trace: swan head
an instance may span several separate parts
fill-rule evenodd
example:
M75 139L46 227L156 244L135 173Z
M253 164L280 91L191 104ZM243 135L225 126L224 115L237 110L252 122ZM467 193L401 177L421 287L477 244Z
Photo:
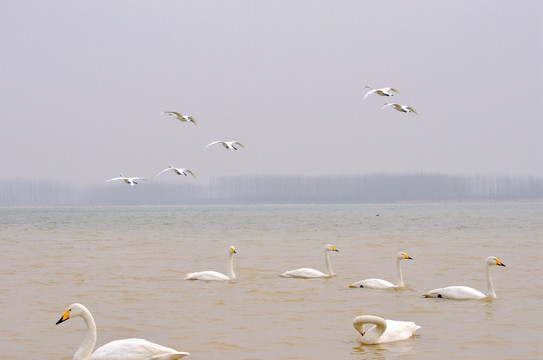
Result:
M497 258L493 256L489 256L486 260L486 262L487 266L491 266L494 265L506 267L507 266L503 263Z
M237 253L237 252L234 246L230 246L229 250L229 254L232 255L236 253Z
M409 256L409 255L405 253L400 251L400 252L397 253L397 259L402 260L407 259L412 260L413 258Z
M56 325L57 325L67 320L72 317L81 316L85 313L89 312L87 308L81 304L77 303L72 303L64 313L62 317L57 321Z
M340 251L336 249L332 244L328 244L325 248L326 251L333 251L338 252Z

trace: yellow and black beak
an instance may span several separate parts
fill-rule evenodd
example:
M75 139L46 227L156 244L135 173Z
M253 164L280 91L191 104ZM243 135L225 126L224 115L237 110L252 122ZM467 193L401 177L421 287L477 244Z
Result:
M502 263L499 259L495 259L496 263L496 265L506 267L506 265Z
M69 319L69 316L70 312L68 309L63 315L56 323L55 325L59 325L58 324L63 322Z
M409 259L412 260L413 258L408 255L404 253L405 254L403 254L405 259Z
M334 246L330 247L332 248L332 251L339 252L338 248L337 250Z

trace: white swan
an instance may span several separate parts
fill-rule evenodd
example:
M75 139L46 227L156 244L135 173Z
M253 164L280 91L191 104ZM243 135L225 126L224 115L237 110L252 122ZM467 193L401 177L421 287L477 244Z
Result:
M392 92L391 91L396 93L399 94L398 90L394 88L388 87L377 89L375 89L368 85L364 87L369 89L371 90L367 92L363 98L365 101L367 97L372 94L377 94L381 96L393 96Z
M74 355L72 360L116 360L120 359L141 360L171 360L178 359L191 354L182 352L153 343L143 339L128 339L113 341L104 345L92 352L96 343L97 335L95 322L89 310L84 306L78 303L71 304L57 323L57 325L73 317L82 317L86 324L88 331L81 345Z
M213 141L206 146L205 149L210 146L216 144L220 144L227 149L233 150L237 150L237 148L233 145L238 145L245 149L245 146L241 143L238 141Z
M125 177L124 175L120 174L120 177L113 178L106 181L106 183L111 181L122 180L127 184L131 186L132 186L139 184L135 181L138 180L142 180L147 181L147 179L139 177Z
M372 278L358 281L354 283L349 286L351 288L371 288L375 289L394 288L404 287L404 283L403 278L401 267L401 260L407 259L412 260L410 256L403 252L398 252L396 256L397 276L398 281L396 285L388 281L380 279Z
M383 107L381 108L383 109L391 106L398 111L406 113L409 112L413 113L418 115L418 113L413 107L405 105L401 105L396 103L385 103Z
M172 170L178 175L182 175L187 176L187 173L191 174L195 179L196 177L196 176L191 170L184 168L178 168L174 167L171 165L169 165L169 167L159 172L156 176L158 176L167 171Z
M195 125L198 126L198 124L196 120L192 117L190 116L182 115L181 113L173 111L167 111L162 113L162 115L165 115L172 116L177 119L183 122L191 122Z
M187 280L223 280L221 281L235 280L236 276L234 272L233 261L233 256L236 252L235 246L230 246L229 253L229 258L228 275L223 274L215 271L204 271L198 272L188 273L184 279Z
M361 342L364 344L375 344L393 342L407 339L413 336L416 330L422 327L410 321L399 321L386 319L372 315L363 315L356 317L353 321L353 327L362 335ZM375 324L367 330L364 330L364 324Z
M326 278L334 276L334 273L332 269L329 256L330 251L340 252L333 245L329 244L324 247L325 262L326 268L326 273L310 268L302 268L285 272L279 276L285 277L294 278Z
M425 297L440 298L462 300L473 300L487 298L485 297L493 298L497 298L494 288L490 271L492 266L496 265L506 267L500 260L493 256L489 256L485 262L488 291L488 296L473 288L465 286L452 286L434 289L423 295Z

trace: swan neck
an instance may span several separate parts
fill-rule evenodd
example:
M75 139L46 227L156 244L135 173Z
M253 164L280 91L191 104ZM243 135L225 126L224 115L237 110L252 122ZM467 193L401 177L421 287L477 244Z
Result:
M74 355L73 360L84 360L89 358L95 346L97 337L96 330L96 325L94 319L88 310L81 315L87 326L87 333L84 339L76 353Z
M334 273L331 266L329 251L325 250L325 259L326 271L328 276L334 276Z
M404 287L403 274L402 275L401 263L401 259L398 258L396 262L397 262L397 272L398 282L397 286L400 287Z
M488 296L491 298L495 298L497 297L495 292L491 275L491 267L488 265L486 265L486 274L488 290Z
M228 269L227 274L228 272L228 277L231 279L236 279L236 276L234 272L234 268L233 263L234 253L231 253L229 257L229 262Z
M359 333L363 333L364 329L363 328L364 324L372 324L376 326L368 330L363 336L377 340L386 331L387 325L386 320L377 316L369 315L359 316L355 321L353 325Z

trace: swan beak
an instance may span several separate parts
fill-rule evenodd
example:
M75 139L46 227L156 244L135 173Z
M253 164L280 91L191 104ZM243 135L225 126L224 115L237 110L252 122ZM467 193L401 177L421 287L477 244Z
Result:
M232 247L231 252L233 253L237 253L237 252L234 247L233 249Z
M405 259L409 259L412 260L413 258L408 255L404 253L405 254L403 254Z
M338 252L340 251L333 246L331 247L332 251Z
M58 324L63 322L69 319L69 316L70 312L68 309L63 315L56 323L55 325L59 325Z
M499 259L496 259L496 265L497 265L501 266L506 267L506 265L502 263Z
M365 332L360 332L361 336L364 336L365 334Z

